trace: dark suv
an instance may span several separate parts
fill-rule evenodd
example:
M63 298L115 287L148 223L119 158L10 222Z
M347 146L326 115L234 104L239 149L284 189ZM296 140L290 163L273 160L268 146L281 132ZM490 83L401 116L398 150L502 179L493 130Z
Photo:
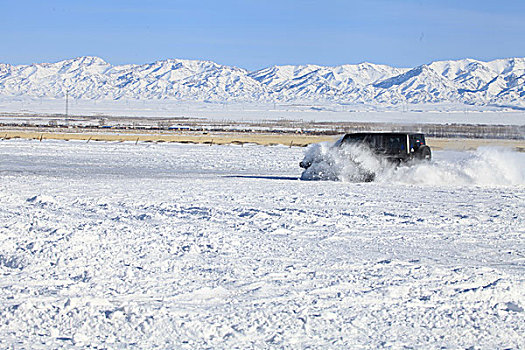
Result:
M394 162L400 163L415 159L420 160L431 160L431 152L430 147L426 145L424 134L420 133L354 133L352 134L346 134L340 141L339 147L348 144L361 144L370 148L373 152L386 158Z
M426 143L424 134L420 133L384 132L370 132L366 133L353 133L345 135L334 144L334 147L342 147L346 145L356 145L365 146L371 149L373 153L396 164L404 163L413 160L431 160L431 149ZM300 164L301 167L307 169L312 163L308 161L302 161Z

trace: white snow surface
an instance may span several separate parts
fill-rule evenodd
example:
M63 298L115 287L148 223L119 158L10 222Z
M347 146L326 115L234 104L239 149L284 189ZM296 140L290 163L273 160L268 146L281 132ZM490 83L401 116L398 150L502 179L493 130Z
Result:
M473 152L435 151L431 163L392 173L378 182L360 183L341 181L300 181L298 163L309 150L293 147L225 146L10 140L0 142L0 347L5 348L231 348L525 348L525 276L524 211L525 205L524 154L501 149L483 149Z
M68 114L70 118L89 116L96 118L119 117L142 119L167 118L185 118L215 121L219 120L229 124L249 121L260 122L281 120L307 122L354 122L365 123L376 122L406 124L421 124L425 123L446 124L456 123L498 125L525 125L525 111L491 106L468 106L455 103L425 104L418 104L391 106L384 106L360 104L341 104L321 103L317 101L301 104L291 102L283 103L263 103L219 102L215 103L171 100L136 100L132 99L106 100L70 99L68 103ZM42 122L47 125L50 119L64 119L66 103L65 99L0 96L0 123L26 123L30 124Z
M433 103L455 103L487 106L494 105L525 109L525 58L508 58L485 62L472 59L440 61L412 68L399 68L370 63L350 64L332 67L314 65L284 66L274 66L251 72L237 67L222 65L209 61L170 59L143 64L112 65L97 57L86 56L52 63L37 63L29 65L0 64L0 95L14 97L21 96L30 97L63 98L69 91L69 97L77 99L135 99L139 100L160 99L170 99L182 101L235 102L321 102L387 105Z

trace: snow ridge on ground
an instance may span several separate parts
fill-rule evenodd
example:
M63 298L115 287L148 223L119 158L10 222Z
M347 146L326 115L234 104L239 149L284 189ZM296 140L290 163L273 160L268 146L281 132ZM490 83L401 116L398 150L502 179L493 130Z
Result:
M306 150L297 147L226 146L11 140L0 143L0 348L166 348L189 349L212 348L468 348L485 349L525 347L525 263L524 226L525 185L519 177L496 182L501 166L494 159L507 159L506 170L520 173L524 168L524 154L495 149L466 152L436 151L430 167L459 171L474 170L494 175L494 179L457 182L455 176L420 167L411 179L393 177L384 182L298 181L301 171L298 165Z
M100 58L87 56L51 63L43 63L28 65L0 64L0 95L55 98L63 98L67 91L71 97L77 99L164 99L218 102L310 102L363 103L381 105L438 103L442 102L472 104L485 106L494 105L525 108L525 58L509 58L486 62L470 59L451 61L438 61L412 68L399 68L369 63L331 67L313 65L287 66L275 66L251 72L241 68L222 65L209 61L169 59L146 64L111 65Z

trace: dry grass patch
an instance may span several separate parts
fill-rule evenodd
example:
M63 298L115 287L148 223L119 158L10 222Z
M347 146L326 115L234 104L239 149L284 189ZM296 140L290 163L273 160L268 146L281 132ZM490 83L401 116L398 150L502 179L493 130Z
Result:
M313 143L336 140L339 136L326 135L282 134L248 133L218 133L214 134L188 133L184 134L166 133L148 133L140 134L107 132L103 133L77 132L41 132L17 130L9 130L0 132L2 139L14 139L19 138L41 140L51 139L60 140L103 141L108 142L149 142L153 143L170 142L190 144L233 144L242 145L248 143L270 146L275 145L298 146L303 147ZM525 151L525 140L465 139L427 138L428 144L435 150L449 149L462 150L473 150L483 146L495 146L512 148L521 152Z

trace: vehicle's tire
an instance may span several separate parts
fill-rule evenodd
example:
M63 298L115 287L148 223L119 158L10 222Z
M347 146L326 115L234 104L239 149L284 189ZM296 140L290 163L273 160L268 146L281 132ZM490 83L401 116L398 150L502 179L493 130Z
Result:
M311 165L312 163L307 161L305 162L306 161L301 161L299 164L300 167L306 169L308 169Z
M376 174L373 172L368 172L364 174L364 179L363 177L364 182L373 182L375 180Z
M415 158L418 160L423 160L430 161L431 159L431 151L430 147L425 145L420 147L415 154Z

